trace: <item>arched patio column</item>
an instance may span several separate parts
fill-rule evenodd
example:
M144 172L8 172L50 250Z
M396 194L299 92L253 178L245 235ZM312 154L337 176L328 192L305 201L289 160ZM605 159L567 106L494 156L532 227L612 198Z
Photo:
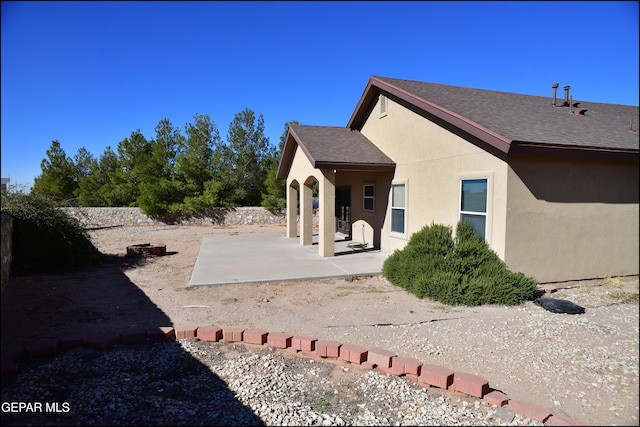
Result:
M335 174L333 170L322 170L322 177L319 183L319 255L322 257L333 257L335 254Z
M313 219L313 191L311 186L315 179L310 178L300 186L300 244L304 246L311 245L313 244L313 231L312 227Z
M297 209L298 191L296 187L298 184L294 181L287 186L286 201L286 206L287 214L286 218L287 222L287 234L286 234L288 238L293 238L297 237Z

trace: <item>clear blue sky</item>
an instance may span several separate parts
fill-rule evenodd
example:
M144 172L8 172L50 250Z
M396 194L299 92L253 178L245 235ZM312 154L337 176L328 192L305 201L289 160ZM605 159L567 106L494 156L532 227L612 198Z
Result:
M29 189L53 140L58 140L69 158L83 146L98 158L108 145L115 150L119 142L139 128L147 139L155 139L155 126L165 117L183 132L196 114L209 114L225 141L233 115L247 108L264 117L267 138L276 145L288 120L310 125L346 126L369 78L373 75L551 97L551 84L570 85L574 100L639 105L638 2L214 2L28 2L2 1L1 76L1 175L20 187Z

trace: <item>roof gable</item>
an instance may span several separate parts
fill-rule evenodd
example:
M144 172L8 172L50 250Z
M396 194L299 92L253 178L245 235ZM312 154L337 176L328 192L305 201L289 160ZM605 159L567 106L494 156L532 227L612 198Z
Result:
M575 153L620 154L638 154L639 140L637 129L640 120L639 107L579 101L573 100L574 104L579 103L578 107L587 110L585 115L570 113L570 107L553 107L551 97L544 97L461 87L373 76L369 81L347 125L351 129L360 129L367 117L371 107L381 92L417 109L428 116L434 116L482 140L505 153L525 152L538 149L558 149ZM629 131L630 122L635 124L634 131Z
M292 124L289 129L282 153L276 176L281 179L286 178L292 162L296 147L301 148L314 168L323 169L356 170L383 170L395 167L395 163L367 138L358 131L354 131L345 127L315 126Z

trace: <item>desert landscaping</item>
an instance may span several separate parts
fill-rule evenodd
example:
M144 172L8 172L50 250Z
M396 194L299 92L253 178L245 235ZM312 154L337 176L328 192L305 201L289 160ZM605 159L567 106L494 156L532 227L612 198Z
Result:
M189 280L203 237L251 233L285 234L284 225L236 225L232 226L156 225L97 229L90 232L93 243L109 258L101 266L65 274L12 277L2 297L2 358L21 352L25 343L83 332L95 334L139 328L182 325L257 328L383 349L459 372L468 372L488 379L490 386L512 398L532 402L554 414L591 425L638 425L638 277L613 277L576 282L544 284L549 297L566 299L586 308L584 315L554 314L531 302L516 306L453 307L419 299L378 276L189 287ZM166 255L138 259L127 255L127 246L146 243L166 245ZM264 356L265 349L219 344L210 351L234 356L246 351ZM509 421L495 416L496 408L483 402L486 423L532 423L519 418ZM373 374L364 368L350 368L351 381ZM454 394L443 395L466 407L473 408L472 402ZM21 369L35 369L42 360L29 360ZM283 419L261 415L262 422L276 424ZM200 346L196 352L206 352L206 347L196 341L182 346ZM3 384L3 403L9 389Z

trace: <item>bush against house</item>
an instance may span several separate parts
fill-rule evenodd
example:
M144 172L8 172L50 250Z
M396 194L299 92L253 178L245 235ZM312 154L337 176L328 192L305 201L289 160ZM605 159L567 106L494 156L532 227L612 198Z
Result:
M455 240L452 236L452 227L436 224L426 226L411 236L409 241L403 249L394 251L383 264L383 276L393 284L403 288L420 298L428 298L449 305L460 305L473 306L489 304L504 305L516 305L535 298L537 284L535 280L522 274L509 271L503 261L473 229L470 223L461 220L457 225Z

